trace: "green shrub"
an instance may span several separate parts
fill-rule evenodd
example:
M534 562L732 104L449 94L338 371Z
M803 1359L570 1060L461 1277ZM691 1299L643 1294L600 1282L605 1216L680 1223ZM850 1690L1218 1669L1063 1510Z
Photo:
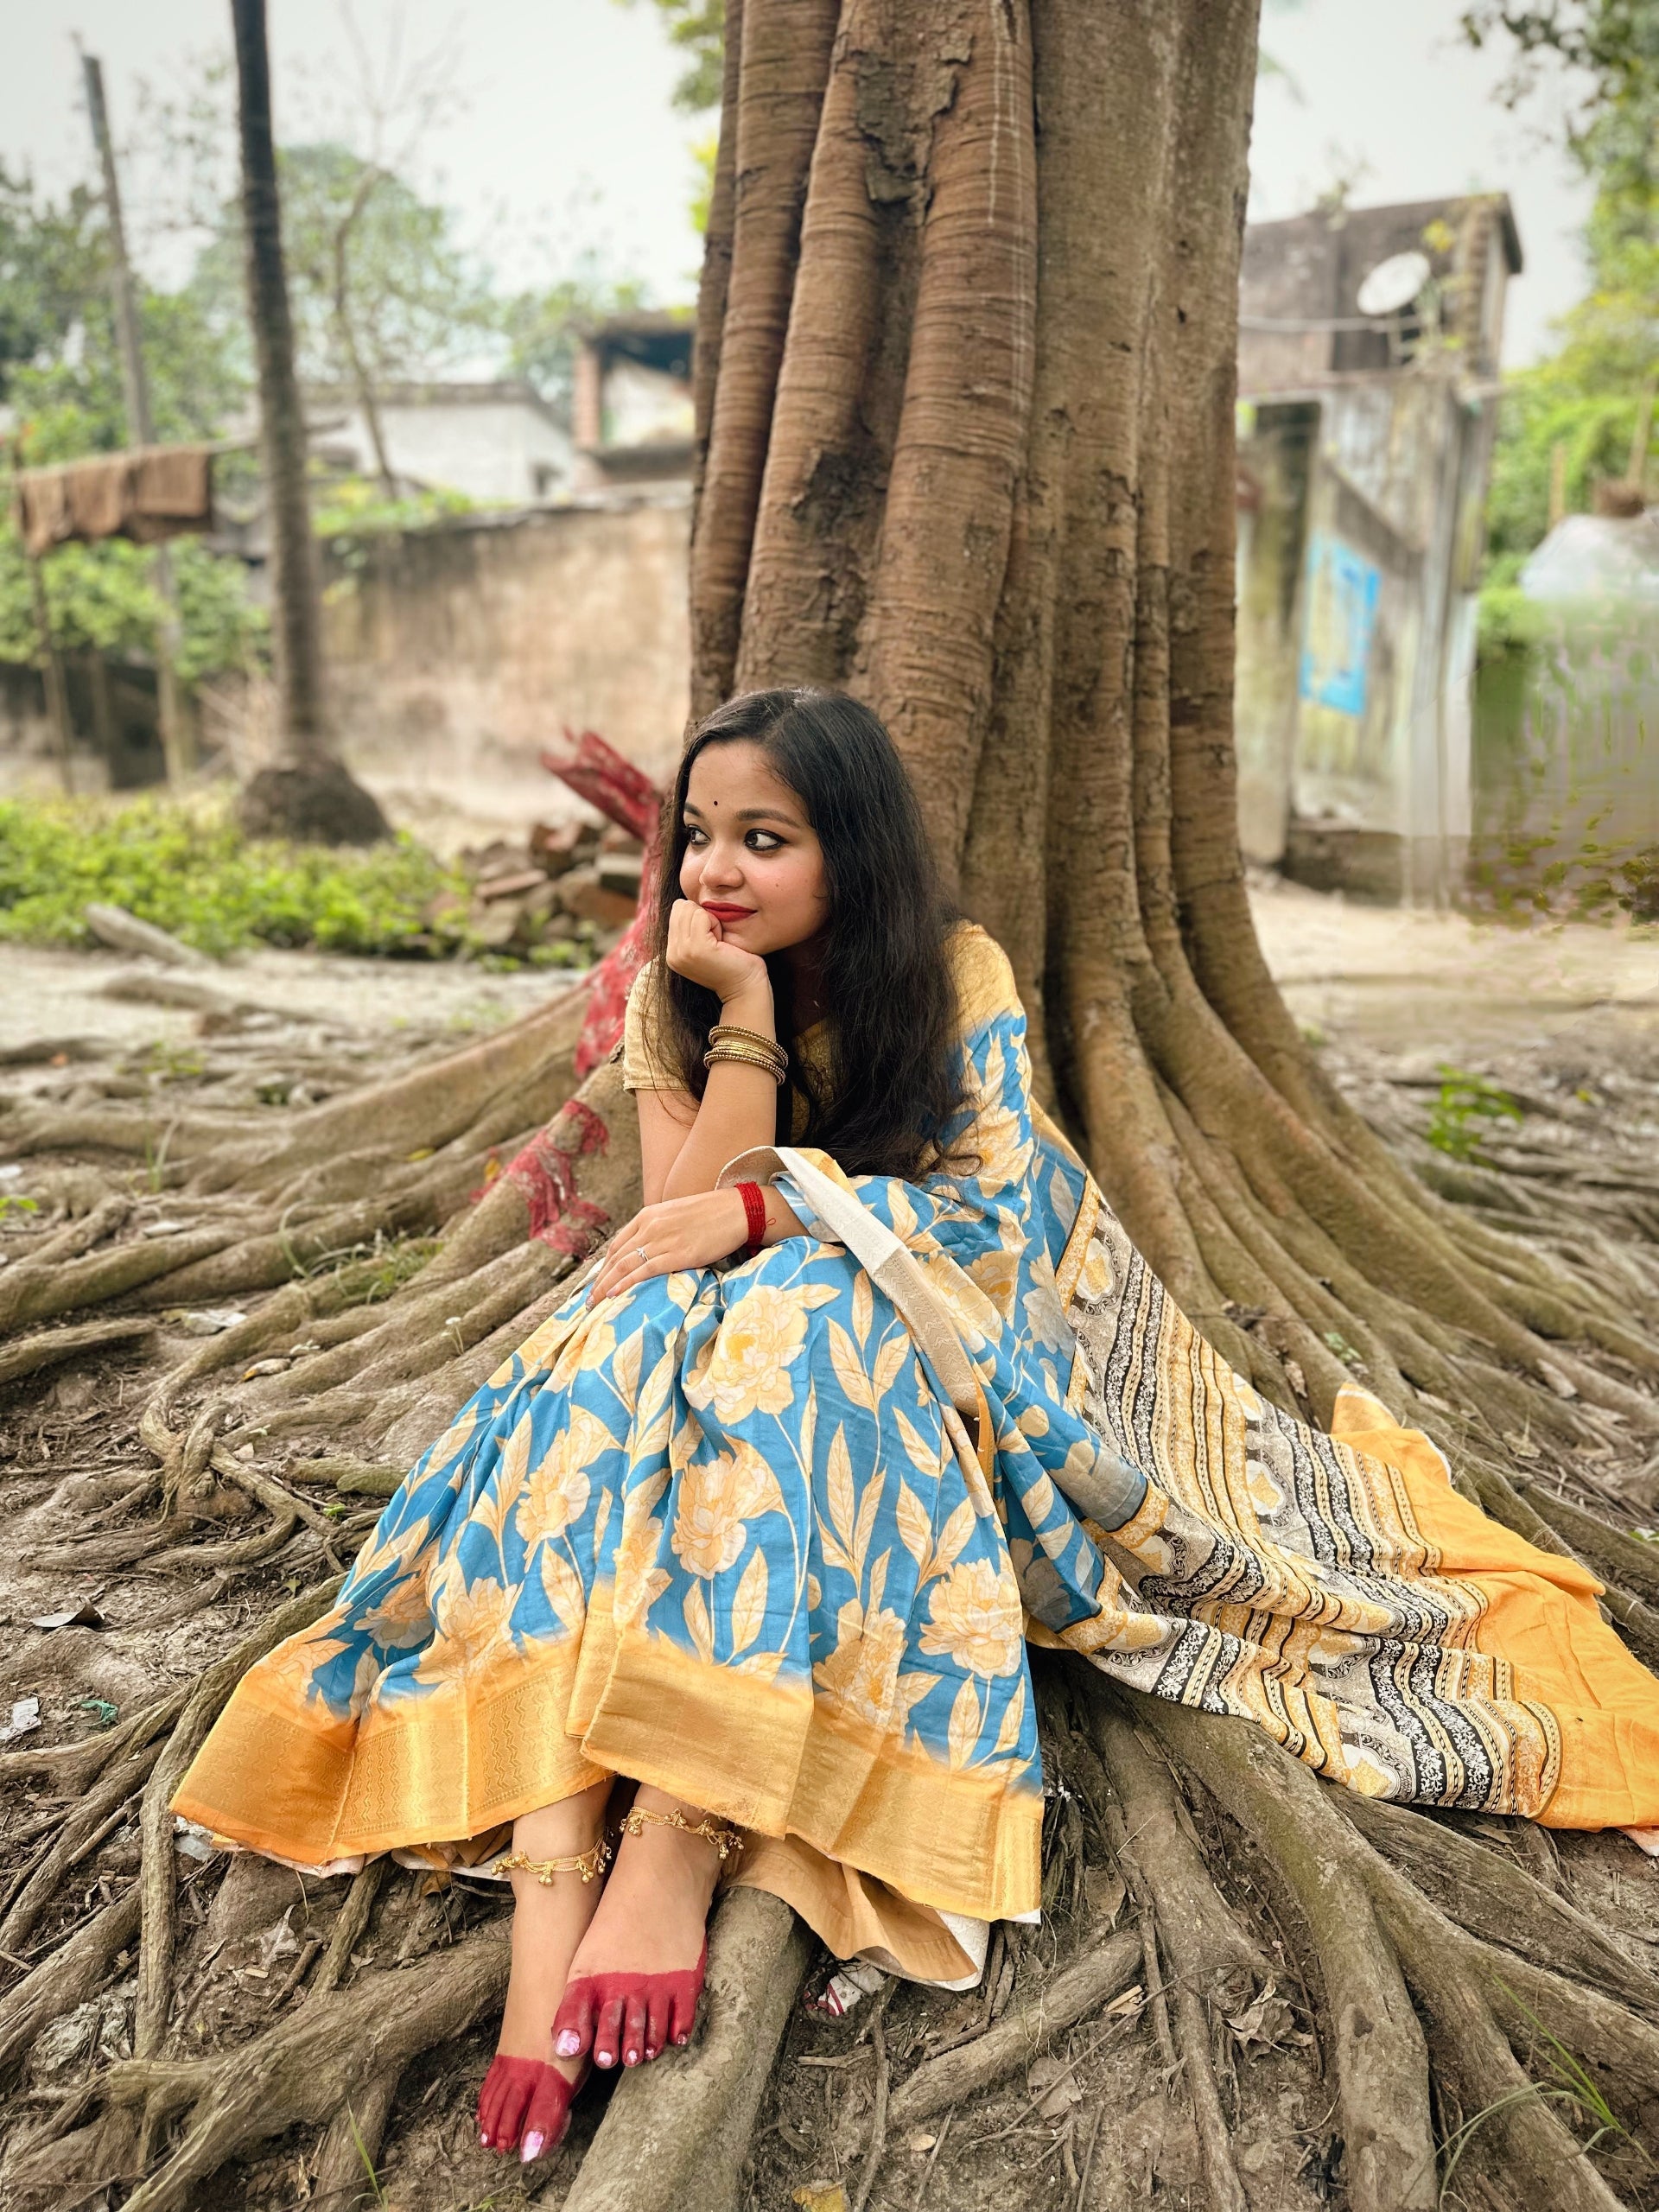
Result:
M222 955L257 943L359 954L436 957L473 949L467 920L467 880L407 836L361 852L243 839L223 804L181 804L156 798L120 805L28 800L0 801L0 938L35 944L85 944L92 941L83 912L89 901L118 905L207 954ZM556 946L539 953L577 958L575 947Z
M1492 1122L1518 1123L1524 1118L1522 1107L1491 1079L1442 1064L1440 1069L1440 1087L1430 1111L1426 1134L1428 1145L1458 1160L1479 1162L1481 1141Z

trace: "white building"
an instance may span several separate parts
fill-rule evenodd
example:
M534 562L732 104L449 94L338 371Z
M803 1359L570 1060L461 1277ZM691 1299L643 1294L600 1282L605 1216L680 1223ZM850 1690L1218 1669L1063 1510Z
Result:
M575 487L580 494L636 488L647 494L689 487L692 474L695 423L691 375L694 327L687 312L649 310L612 316L587 332L576 356L572 395L572 421L576 457Z
M403 485L460 492L481 506L514 508L551 503L569 495L574 458L572 437L529 384L515 380L391 385L376 394L381 431L391 471ZM374 445L364 409L348 389L311 387L305 395L311 450L324 463L365 477L378 474Z

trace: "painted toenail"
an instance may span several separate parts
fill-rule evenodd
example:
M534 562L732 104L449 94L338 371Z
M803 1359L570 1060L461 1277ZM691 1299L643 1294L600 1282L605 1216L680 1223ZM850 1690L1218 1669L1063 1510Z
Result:
M580 2037L573 2031L564 2031L557 2038L556 2048L558 2055L563 2056L572 2056L579 2054L581 2047Z
M540 2131L533 2131L524 2139L521 2152L521 2163L530 2163L538 2157L544 2145L545 2138Z
M595 2062L601 2067L608 2067L615 2064L615 2055L608 2050L596 2049L594 2054Z
M683 2033L675 2037L674 2040L677 2046L683 2046L689 2038L686 2034Z
M637 2048L630 2047L624 2054L624 2063L629 2066L637 2065L639 2062L639 2053Z
M487 2133L480 2132L480 2141L482 2147L489 2147L491 2139Z

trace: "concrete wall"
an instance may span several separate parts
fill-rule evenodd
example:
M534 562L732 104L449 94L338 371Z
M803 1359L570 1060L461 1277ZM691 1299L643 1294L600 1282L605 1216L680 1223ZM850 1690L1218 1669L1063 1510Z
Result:
M558 787L537 765L541 748L559 746L563 727L594 728L654 776L665 777L678 757L688 708L689 629L686 602L689 500L663 500L550 511L496 524L454 524L372 545L359 567L331 575L325 598L332 695L346 756L402 818L420 823L435 809L452 809L488 823L556 815Z

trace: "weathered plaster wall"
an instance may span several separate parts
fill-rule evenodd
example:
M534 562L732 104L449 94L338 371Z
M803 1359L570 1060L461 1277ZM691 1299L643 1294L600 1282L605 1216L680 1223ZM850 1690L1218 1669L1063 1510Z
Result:
M1236 714L1242 842L1246 855L1321 888L1344 887L1373 898L1444 901L1460 881L1470 830L1469 710L1477 565L1490 434L1484 415L1471 414L1443 374L1336 381L1300 400L1262 401L1250 408L1240 446L1242 489Z
M417 820L441 806L493 822L517 813L549 815L556 787L537 765L541 748L559 746L563 728L594 729L656 777L668 774L679 753L688 708L689 643L686 594L689 504L683 499L550 511L498 524L449 526L368 545L357 561L334 561L325 598L331 691L346 759L394 807Z
M1319 417L1318 403L1293 403L1255 408L1240 449L1241 505L1238 524L1236 709L1240 841L1247 859L1261 865L1278 866L1286 848L1296 734L1310 474L1316 463Z

